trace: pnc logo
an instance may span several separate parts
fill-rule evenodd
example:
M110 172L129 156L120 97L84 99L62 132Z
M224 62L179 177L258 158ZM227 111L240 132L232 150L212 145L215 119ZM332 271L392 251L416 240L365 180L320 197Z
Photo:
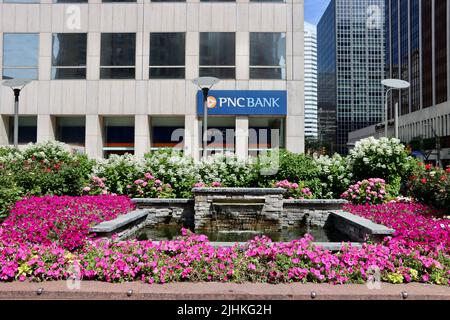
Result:
M207 100L207 105L209 109L212 109L216 107L217 105L217 101L215 97L211 96L209 96Z

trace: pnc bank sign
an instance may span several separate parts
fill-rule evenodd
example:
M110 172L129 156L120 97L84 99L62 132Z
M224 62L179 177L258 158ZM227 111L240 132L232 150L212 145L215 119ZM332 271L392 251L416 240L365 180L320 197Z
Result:
M265 91L243 90L213 90L215 91L210 91L208 99L208 114L211 115L287 115L287 95L286 91ZM203 113L203 96L201 91L198 91L197 96L197 113L202 116Z

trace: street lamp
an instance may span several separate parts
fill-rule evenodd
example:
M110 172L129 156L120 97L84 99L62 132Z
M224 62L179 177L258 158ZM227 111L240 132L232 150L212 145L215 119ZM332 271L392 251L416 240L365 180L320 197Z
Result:
M33 80L29 79L10 79L3 82L2 85L10 88L13 90L15 99L14 106L14 147L18 149L18 138L19 116L19 98L21 90L28 84Z
M393 90L397 89L400 91L403 89L409 88L410 87L410 83L406 81L398 79L386 79L381 82L384 86L385 86L389 88L386 92L385 107L385 136L387 139L388 135L388 120L389 122L388 115L388 93ZM398 113L398 105L396 105L395 110L395 125L397 129L398 124L397 121L398 121L397 117ZM397 133L398 131L396 128L395 132Z
M203 152L203 158L207 158L207 148L208 136L207 134L208 130L207 126L208 106L208 95L211 88L216 84L220 82L219 78L211 77L200 77L191 81L199 87L203 94L203 134L202 138Z

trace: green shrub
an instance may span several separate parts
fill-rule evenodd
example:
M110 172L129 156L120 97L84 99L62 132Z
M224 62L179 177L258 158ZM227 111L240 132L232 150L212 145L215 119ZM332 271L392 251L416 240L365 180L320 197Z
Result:
M2 151L0 158L0 164L6 172L10 173L15 184L19 188L26 194L39 196L48 194L61 195L79 195L83 186L89 178L93 167L94 161L87 158L87 156L72 152L67 146L61 143L52 141L35 144L30 144L22 150L10 150L6 152Z
M144 174L144 170L143 161L130 154L126 154L122 156L116 155L112 155L107 159L99 160L93 170L93 177L103 178L108 192L122 195L126 193L126 186L138 179Z
M234 155L216 154L201 160L196 166L196 170L198 173L199 181L209 185L215 182L220 182L222 187L250 187L252 182L255 168L252 160L240 160Z
M355 148L350 151L349 159L349 163L352 169L354 181L363 180L369 178L375 177L384 179L390 185L393 181L398 183L398 179L407 179L416 163L414 159L408 155L408 152L398 139L389 139L385 138L377 139L371 137L357 142Z
M176 151L171 149L162 149L157 151L153 151L145 155L144 170L148 173L150 173L165 183L170 183L176 196L180 198L189 198L193 195L191 191L194 184L200 180L193 158L184 154L180 151Z
M343 157L339 154L335 154L331 157L327 156L321 156L314 158L315 162L319 169L318 177L321 182L323 191L322 192L322 196L325 198L339 198L352 182L352 178L353 174L349 165L347 157Z
M10 210L15 203L20 200L23 195L23 190L19 187L17 185L15 181L13 176L9 172L7 173L3 168L0 173L0 222L8 216Z

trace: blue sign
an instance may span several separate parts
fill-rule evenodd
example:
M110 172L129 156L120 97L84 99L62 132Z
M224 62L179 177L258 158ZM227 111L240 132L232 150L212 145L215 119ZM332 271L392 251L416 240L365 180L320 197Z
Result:
M208 115L287 115L287 91L254 91L244 90L240 91L232 90L218 90L216 91L210 91L208 99ZM197 111L198 115L203 115L203 95L201 91L198 91L197 96Z

